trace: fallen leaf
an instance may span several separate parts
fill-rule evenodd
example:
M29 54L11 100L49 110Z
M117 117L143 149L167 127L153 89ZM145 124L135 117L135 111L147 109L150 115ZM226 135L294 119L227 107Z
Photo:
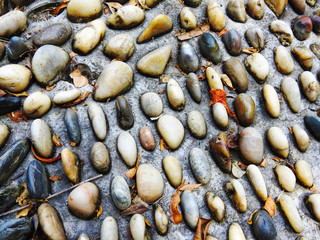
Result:
M59 138L59 136L55 134L52 136L52 140L55 145L55 146L60 147L62 147L63 146L60 141Z
M224 74L220 74L218 71L219 77L220 75L221 80L223 83L228 89L233 91L234 90L236 89L234 88L231 80L228 76L229 75Z
M107 14L108 14L109 10L107 7L104 9L104 13Z
M144 219L144 220L147 226L151 227L151 224L145 216Z
M315 192L317 192L317 189L315 184L313 184L313 186L308 190Z
M139 214L143 213L151 209L147 206L144 205L146 204L140 203L136 203L138 204L133 204L127 209L121 212L121 215L127 216L129 215L133 215L138 213Z
M225 35L228 30L226 29L224 29L220 31L218 35L220 37L224 35Z
M267 163L267 158L264 158L260 165L262 167L266 167Z
M176 190L174 194L171 199L170 208L171 216L170 220L175 224L177 224L181 222L182 220L182 216L178 209L178 206L180 202L180 197L179 193L180 189L184 186L186 180L184 179L182 183Z
M179 70L182 75L186 75L186 73L184 73L182 69L181 69L179 65L175 65L175 67Z
M274 157L271 159L276 161L277 162L281 162L279 163L286 162L284 160L278 157Z
M99 218L103 211L103 209L101 205L100 205L98 209L96 217L94 217L94 219L98 219Z
M69 56L71 59L78 55L78 54L72 51L69 53Z
M292 127L288 127L288 128L290 132L290 134L293 134L293 128Z
M180 191L184 191L188 190L192 191L196 189L202 185L203 184L190 184L186 185L180 188Z
M80 88L89 84L88 78L86 76L82 75L80 70L79 69L75 69L70 75L70 76L73 80L73 84L74 84L76 88Z
M238 138L239 140L239 134L232 134L228 136L227 139L227 146L232 149L238 149L239 147Z
M72 110L76 113L77 113L77 110L73 107L71 107Z
M276 205L274 201L272 200L271 195L267 198L267 199L263 208L268 212L271 217L275 215L276 211Z
M129 240L134 240L131 233L130 228L131 227L127 227L128 235L129 236Z
M212 221L212 218L206 225L203 233L204 239L205 240L206 240L206 238L210 225Z
M200 82L206 79L206 75L198 74L197 73L197 77Z
M160 78L160 84L167 83L169 80L169 76L165 75L161 75Z
M52 181L57 181L61 180L62 177L60 176L52 176L48 178Z
M206 60L206 65L205 66L201 66L202 73L203 72L205 72L208 67L211 66L212 63L210 61Z
M182 41L186 40L202 35L203 33L207 33L210 32L210 25L208 24L204 24L188 32L183 29L182 30L178 30L176 34L174 35L179 38L178 39Z
M59 155L57 157L53 158L44 158L37 155L34 149L33 144L31 144L31 148L32 152L36 159L40 160L40 161L49 163L52 162L59 160L61 158L61 154L59 152Z
M61 104L61 107L66 108L68 108L76 105L80 103L86 99L92 92L93 91L85 91L81 93L79 97L75 100L71 102L63 104L62 106Z
M6 92L0 89L0 97L4 97L2 96L6 95Z
M202 236L204 235L203 227L206 223L206 227L208 222L212 222L211 221L210 219L206 219L199 217L198 220L196 231L195 235L194 236L193 240L201 240L206 239L206 236Z
M30 211L33 207L33 204L28 204L30 205L26 208L20 211L15 217L15 218L26 217Z
M132 5L136 6L138 4L138 0L130 0L127 5Z
M158 90L159 95L160 94L162 94L166 91L164 90L160 91Z
M61 3L60 1L60 5L54 9L54 10L50 12L52 15L58 15L61 9L63 9L67 7L68 3L67 1L66 3L62 1Z
M252 212L249 218L248 223L250 225L252 225L252 221L253 215L259 210L254 210L256 211Z
M245 53L249 54L258 53L259 51L259 50L252 47L250 48L242 49L242 52Z
M164 149L164 139L161 139L160 142L160 150L163 151Z
M135 167L128 170L125 175L129 178L132 179L136 174L136 173L138 166L140 158L140 155L138 155L138 156Z
M46 91L50 91L54 89L56 86L56 84L54 84L54 85L50 87L48 86L46 86Z
M123 7L120 3L114 2L107 2L109 3L105 3L109 8L112 14L116 13L117 11Z
M17 202L19 206L24 206L30 203L31 201L29 193L27 187L26 182L23 182L21 185L21 191L20 196L16 199L16 203Z
M29 95L26 91L19 93L14 93L7 91L6 92L10 95L11 95L15 97L28 97Z
M184 1L183 0L179 0L180 3L184 5Z
M28 120L27 118L22 111L15 111L17 112L12 112L7 114L8 117L12 120L13 120L14 123L23 122L23 121L27 122Z

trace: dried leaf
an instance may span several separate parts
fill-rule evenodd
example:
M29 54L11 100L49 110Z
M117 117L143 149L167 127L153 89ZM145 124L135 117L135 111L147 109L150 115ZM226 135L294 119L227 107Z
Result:
M109 10L107 7L104 9L104 13L107 14L108 14Z
M138 0L130 0L127 5L134 5L134 6L138 5Z
M166 91L164 90L160 91L158 90L159 95L160 94L162 94Z
M19 206L24 206L31 202L31 201L27 187L26 182L23 182L21 185L21 191L20 195L17 199L16 202L17 202Z
M50 91L54 89L56 86L56 84L54 84L54 85L50 87L48 86L46 86L46 91Z
M50 12L52 15L58 15L61 9L63 9L67 7L68 3L67 1L66 3L62 1L61 3L60 1L60 5L54 9L54 10Z
M284 160L278 157L273 157L272 160L276 160L274 161L281 163L286 162Z
M180 191L184 191L188 190L192 191L196 189L202 185L203 184L190 184L186 185L180 188Z
M140 214L152 209L147 206L144 205L146 204L140 203L136 203L138 204L133 204L127 209L121 212L121 215L127 216L129 215L133 215L137 213Z
M88 78L86 76L82 75L80 70L79 69L75 69L70 75L70 76L73 80L73 84L74 84L76 88L80 88L89 84Z
M184 5L184 1L183 0L179 0L180 3Z
M160 84L167 83L169 80L169 76L165 75L161 75L160 78Z
M267 199L265 203L264 208L269 214L271 217L275 215L276 211L276 205L274 201L272 200L271 195L267 198Z
M186 73L184 73L184 72L180 67L179 65L175 65L175 67L179 70L182 75L186 75Z
M77 113L77 110L73 107L71 107L72 110L76 113Z
M109 8L112 14L116 13L117 11L123 7L120 3L114 2L109 2L105 4L109 7Z
M62 147L63 146L60 141L59 138L59 136L55 134L52 136L52 140L55 145L55 146L60 147Z
M144 219L144 220L147 226L151 227L151 224L145 216Z
M248 223L250 225L252 225L253 222L252 221L253 215L259 210L254 210L256 211L252 212L249 218Z
M206 225L203 233L204 239L205 240L206 240L206 238L210 225L212 221L212 218Z
M206 79L206 75L198 74L197 73L197 77L199 81L202 81Z
M249 54L258 53L259 51L259 50L252 47L249 48L243 49L242 48L242 52L245 53Z
M131 179L136 175L136 173L138 166L140 158L140 154L137 159L136 164L134 168L132 168L126 172L126 176Z
M218 35L220 37L224 35L225 35L228 30L226 29L224 29L220 31Z
M4 97L2 96L6 95L6 92L0 89L0 97Z
M52 181L57 181L61 180L62 177L60 176L52 176L48 178Z
M69 53L69 56L71 59L78 55L78 54L72 51L72 52Z
M33 204L30 204L29 206L18 213L15 217L15 218L26 217L30 211L33 207Z
M288 128L290 132L290 134L293 134L293 128L292 127L288 127Z
M317 189L315 184L313 184L313 186L308 190L315 192L317 192Z
M103 211L103 209L101 205L100 205L97 211L97 214L95 218L94 216L94 219L98 219L102 213Z
M12 112L7 114L8 117L12 120L13 120L14 123L23 122L23 121L27 122L28 120L27 118L22 111L15 111L17 112Z
M206 65L205 66L201 66L202 73L203 72L205 72L208 67L211 66L212 63L210 61L206 60Z
M180 198L179 191L184 185L186 180L184 179L182 183L176 190L174 194L171 199L170 208L171 216L170 220L175 224L177 224L181 222L182 220L182 216L178 209L178 206L180 202Z
M178 32L174 35L179 38L178 39L182 41L186 40L202 35L203 33L207 33L210 32L210 26L209 24L205 24L205 25L200 26L188 32L187 33L184 29L182 30L176 31Z
M203 237L202 238L203 234L203 227L205 224L207 228L207 223L212 221L210 219L206 219L199 217L198 220L196 231L195 235L194 236L193 240L200 240L205 239L205 236Z
M224 74L220 74L218 71L219 77L220 75L221 80L223 83L228 89L233 91L234 90L236 89L234 88L231 80L228 76L229 75Z
M236 164L240 167L242 167L240 168L245 170L247 167L247 165L243 164L245 163L239 162Z
M227 138L227 146L232 149L238 149L239 147L238 138L239 140L239 134L234 134L236 135L229 135Z
M161 139L160 142L160 150L163 151L164 149L164 139Z
M85 91L81 93L79 97L75 100L71 102L63 104L62 106L61 104L61 107L66 108L68 108L76 105L80 103L86 99L92 92L93 91Z
M28 97L29 95L26 91L19 93L14 93L7 91L8 94L16 97Z
M267 158L264 158L260 165L260 166L265 168L267 164Z
M37 155L34 149L33 145L32 143L31 148L32 152L36 159L40 160L40 161L49 163L52 162L59 160L61 158L61 154L59 153L60 154L56 157L54 158L44 158Z

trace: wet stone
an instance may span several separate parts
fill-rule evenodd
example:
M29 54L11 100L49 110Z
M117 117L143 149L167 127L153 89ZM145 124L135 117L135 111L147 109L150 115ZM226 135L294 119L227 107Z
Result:
M274 52L274 60L278 71L283 74L287 75L291 73L294 69L294 64L290 53L285 47L281 46L280 46L276 48Z
M26 182L28 190L29 193L31 198L40 199L46 198L50 193L50 184L47 171L45 167L40 161L36 160L35 160L30 163L28 167L27 172Z
M125 33L123 34L119 34L111 38L108 42L105 47L104 52L109 58L114 59L119 59L123 61L125 61L129 59L132 55L135 49L133 37L129 34Z
M274 13L278 18L280 18L285 10L286 6L288 2L288 0L265 0L265 2L268 6Z
M315 116L308 115L304 117L304 122L307 128L312 135L319 141L320 141L320 120L319 118Z
M290 46L293 40L293 33L291 29L287 23L282 20L274 20L270 25L270 30L278 39L282 45L286 46Z
M20 37L14 36L10 39L9 44L7 50L9 60L12 62L17 62L25 58L26 54L30 51L29 50L26 43L25 43Z
M201 89L200 83L196 74L194 73L189 73L186 78L186 85L189 92L192 98L195 102L200 103L202 98Z
M305 71L301 73L299 77L300 83L302 90L302 91L305 96L310 102L314 102L317 100L319 93L319 84L316 78L311 71Z
M233 29L229 30L222 36L222 39L227 50L229 54L233 56L237 56L241 54L242 46L242 40L241 36L238 32L237 30Z
M16 34L18 34L24 31L27 27L27 18L24 12L18 10L14 10L5 14L0 17L0 37L10 37Z
M157 117L161 115L163 110L163 103L159 95L153 92L149 92L142 94L140 98L140 104L143 111L145 115L146 115L149 117Z
M255 104L252 98L248 95L244 93L241 93L236 97L234 101L234 105L235 111L241 125L246 127L247 126L251 125L254 120L255 116Z
M212 107L212 111L213 119L216 125L222 130L224 130L228 128L229 123L229 119L227 111L223 104L219 103L215 103Z
M130 190L128 185L124 178L121 176L117 176L113 178L110 189L111 189L111 194L113 202L118 209L122 211L122 210L126 210L131 204L131 199Z
M193 174L199 183L203 184L207 184L210 180L211 176L211 171L210 164L208 158L204 152L199 148L194 148L190 151L189 156L189 160L191 169L193 173Z
M305 12L306 6L306 0L289 0L289 2L293 9L297 14L301 15Z
M53 45L60 46L67 42L67 41L70 37L72 33L72 29L71 29L70 25L66 24L57 23L49 26L43 29L41 32L34 36L33 41L34 44L39 47L45 45L49 44Z
M90 159L92 164L96 171L100 172L98 173L106 174L110 171L111 165L109 151L103 143L99 142L96 142L92 147L90 153Z
M67 131L70 141L76 145L76 146L80 144L81 138L81 132L77 114L73 109L69 108L70 109L67 109L65 114L65 118L64 118Z
M181 45L180 49L180 53L178 57L179 61L179 65L182 70L187 73L194 72L196 72L199 68L200 66L198 57L195 51L192 46L188 43L187 42L183 42Z
M206 121L205 120L203 116L199 111L194 110L188 113L187 121L188 127L191 133L191 135L199 139L201 139L205 138L207 131Z
M117 120L121 128L125 130L131 129L134 123L134 118L133 113L131 107L125 97L121 96L118 96L116 99L117 118Z
M203 57L207 58L207 59L215 64L217 64L221 62L222 58L222 54L220 50L220 48L215 38L209 33L204 33L199 37L198 42L199 48L201 53Z
M153 151L154 150L156 145L154 137L152 132L149 127L145 126L140 129L139 136L140 142L143 148L149 151Z

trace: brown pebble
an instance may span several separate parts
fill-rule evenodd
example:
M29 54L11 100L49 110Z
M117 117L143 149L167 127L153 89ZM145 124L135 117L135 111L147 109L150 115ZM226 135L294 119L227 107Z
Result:
M149 151L153 151L155 148L155 140L153 134L150 129L149 127L145 126L140 129L139 138L140 138L140 142L143 148Z

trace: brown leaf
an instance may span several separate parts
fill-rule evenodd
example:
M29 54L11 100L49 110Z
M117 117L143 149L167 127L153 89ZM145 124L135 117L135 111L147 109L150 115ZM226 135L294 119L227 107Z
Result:
M293 128L292 127L288 127L288 128L290 132L290 134L293 134Z
M59 153L57 157L53 158L44 158L40 156L37 155L34 149L33 144L31 144L31 150L35 158L43 162L49 163L52 162L59 160L61 158L61 154Z
M160 142L160 150L163 151L164 149L164 139L161 139Z
M121 212L121 215L127 216L129 215L133 215L137 213L140 214L145 212L151 209L147 206L144 205L146 204L141 203L136 203L138 204L133 204L127 209Z
M179 38L178 39L182 41L186 40L202 35L203 33L207 33L210 32L210 26L209 24L205 24L205 25L200 26L188 32L187 32L184 30L180 30L174 35Z
M55 146L60 147L62 147L63 146L60 141L59 138L59 136L55 134L52 136L52 140L55 145Z
M62 177L60 176L52 176L48 178L52 181L57 181L61 180Z
M14 93L7 91L6 92L10 95L11 95L15 97L28 97L29 95L26 91L24 92L18 93Z
M262 167L266 167L267 163L267 158L264 158L260 165Z
M63 104L62 106L61 104L61 107L66 108L68 108L76 105L85 100L92 92L93 91L85 91L81 93L79 97L75 100L71 102Z
M274 157L271 159L276 161L277 162L281 162L279 163L286 162L284 160L278 157Z
M76 147L77 145L77 144L71 141L70 144L72 147Z
M88 78L86 76L82 75L80 70L79 69L75 69L70 75L70 76L73 80L73 84L74 84L76 88L80 88L89 84Z
M253 215L259 210L254 210L256 211L252 212L249 218L248 223L250 225L252 225L253 222L252 221Z
M61 9L63 9L67 7L68 3L69 2L66 2L62 1L61 3L60 1L60 5L54 9L54 10L50 12L52 15L58 15Z
M276 211L276 205L274 201L272 200L271 195L267 198L267 199L265 203L264 208L269 214L271 217L275 215Z
M183 0L179 0L180 3L184 5L184 1Z
M308 190L315 192L317 192L317 189L315 184L313 184L313 186Z
M72 51L69 53L69 55L71 59L78 55L78 54Z
M21 186L21 191L20 195L17 199L16 202L17 202L19 206L24 206L31 202L31 201L28 190L26 184L26 182L23 182Z
M170 208L171 216L170 220L175 224L177 224L181 222L182 220L182 216L178 209L178 206L180 202L180 198L179 191L184 185L186 180L184 179L182 183L176 190L174 194L171 199Z
M136 173L138 166L140 158L140 154L137 159L135 167L130 169L126 172L126 176L131 179L136 175Z
M6 95L6 92L0 89L0 97L4 97L2 96Z
M165 75L161 75L160 78L160 84L167 83L169 80L169 76Z
M182 69L181 69L179 65L175 65L175 67L179 70L182 75L186 75L186 73L184 73Z
M235 135L231 135L227 137L227 146L232 149L238 149L239 147L239 142L238 144L239 135L237 134L233 134Z
M144 220L147 226L151 227L151 224L145 216L144 219Z
M28 207L20 211L15 217L15 218L26 217L30 211L33 207L33 204L30 204Z
M48 86L46 86L46 91L50 91L54 89L56 86L56 84L54 84L54 85L50 87Z
M241 169L246 170L247 166L248 165L243 164L245 163L239 162L238 161L238 165Z
M194 236L193 240L202 240L206 238L206 236L202 237L203 233L203 227L205 224L207 228L207 223L212 221L210 219L206 219L199 217L198 220L196 231L195 235Z
M218 35L220 38L223 34L224 36L228 30L226 29L224 29L220 31Z
M113 14L123 7L120 3L114 2L109 2L105 4L109 7L109 8L112 14Z
M129 236L129 240L134 240L131 233L130 228L131 227L127 227L128 235Z
M104 13L107 14L108 14L109 10L107 7L104 9Z
M228 89L233 91L234 90L236 89L234 88L231 80L226 74L220 74L218 71L219 77L220 75L221 80L223 83Z
M100 205L97 211L96 210L97 214L95 218L94 216L94 219L98 219L102 213L103 211L103 209L101 205Z
M8 117L12 120L13 120L14 123L23 122L23 121L27 122L28 120L27 118L22 111L15 111L17 112L12 112L7 114Z
M160 91L157 92L160 94L162 94L166 91L164 90Z
M200 82L206 79L206 75L198 74L197 73L197 77Z
M192 191L196 189L202 185L203 184L189 184L187 185L186 185L182 187L181 187L180 191L184 191L188 190Z
M260 52L259 51L259 50L252 47L251 48L243 49L242 50L243 53L251 54L256 53Z

